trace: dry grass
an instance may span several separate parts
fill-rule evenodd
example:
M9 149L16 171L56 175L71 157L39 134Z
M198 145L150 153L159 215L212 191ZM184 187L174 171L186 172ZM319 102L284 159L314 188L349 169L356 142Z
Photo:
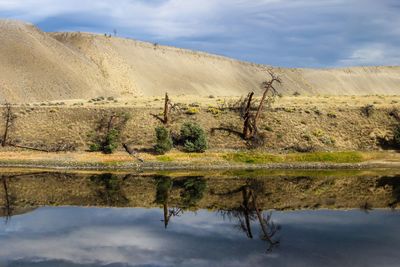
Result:
M376 150L380 149L380 140L387 140L391 138L393 129L397 123L395 119L388 114L394 109L400 110L400 104L391 104L396 99L400 101L400 97L369 96L363 97L299 97L279 97L272 107L271 111L263 113L259 125L260 130L265 137L265 145L260 150L276 153L285 153L298 150L327 151L343 151ZM10 138L16 142L37 147L44 147L55 146L61 143L73 144L80 151L88 150L88 144L101 118L116 113L128 113L131 118L122 134L123 141L132 145L137 149L151 149L155 143L154 128L161 123L150 114L159 114L162 110L163 101L160 97L157 102L152 98L144 97L133 99L126 105L119 102L105 103L99 106L92 103L86 103L82 106L77 106L72 102L67 102L61 106L43 106L27 105L15 106L14 110L17 116L15 127L10 133ZM178 133L181 125L187 121L195 121L205 128L209 142L211 150L241 149L247 149L246 143L236 134L218 130L213 131L213 128L228 128L241 133L242 122L237 113L227 110L222 110L217 114L208 112L209 106L218 107L218 103L222 101L234 101L239 98L216 98L196 97L199 112L194 115L188 115L184 112L172 115L172 122L169 127L173 133ZM374 112L369 118L362 114L361 107L379 100L380 104L375 105ZM171 97L174 103L179 103L183 106L188 105L193 102L193 98L187 96ZM0 132L4 125L0 124Z

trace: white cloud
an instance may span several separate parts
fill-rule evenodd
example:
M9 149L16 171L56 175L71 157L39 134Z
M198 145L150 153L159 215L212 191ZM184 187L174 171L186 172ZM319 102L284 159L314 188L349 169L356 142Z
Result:
M351 54L348 58L342 59L338 61L338 66L354 66L377 65L400 65L400 54L397 48L388 46L384 44L371 44L373 45L368 45L360 48L356 48Z

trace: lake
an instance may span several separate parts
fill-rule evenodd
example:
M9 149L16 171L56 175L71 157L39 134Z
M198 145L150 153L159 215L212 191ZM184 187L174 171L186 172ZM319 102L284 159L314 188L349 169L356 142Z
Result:
M342 266L399 266L400 258L400 215L397 209L400 202L400 171L393 170L331 171L264 171L188 172L130 173L49 172L28 170L4 170L1 174L0 201L1 210L0 227L0 266Z

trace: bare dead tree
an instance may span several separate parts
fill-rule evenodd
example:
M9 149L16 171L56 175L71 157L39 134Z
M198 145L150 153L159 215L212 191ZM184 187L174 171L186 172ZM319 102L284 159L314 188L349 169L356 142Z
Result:
M272 96L274 96L278 93L274 86L275 83L281 84L281 79L274 73L272 69L268 69L267 71L271 78L267 81L263 82L261 86L264 91L260 102L257 109L257 111L254 115L251 111L252 100L254 93L253 91L248 95L246 107L242 117L244 121L243 132L243 137L246 141L256 136L258 129L257 127L259 119L264 107L267 98L269 93L272 93Z
M3 116L3 117L5 121L5 125L2 142L2 146L5 147L8 143L8 136L11 128L13 127L16 117L12 109L12 105L10 103L6 102L4 107Z
M164 103L164 107L162 117L158 115L155 114L151 114L154 118L158 119L162 124L167 125L172 121L171 116L172 113L178 113L178 114L182 112L181 108L180 108L179 104L175 103L173 103L169 97L168 92L166 92L165 95Z

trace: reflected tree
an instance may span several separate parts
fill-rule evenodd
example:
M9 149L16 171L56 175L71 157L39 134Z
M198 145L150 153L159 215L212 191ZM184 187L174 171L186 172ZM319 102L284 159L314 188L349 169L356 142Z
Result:
M156 198L155 203L164 205L163 206L163 213L164 217L163 220L165 229L167 228L171 217L176 216L180 216L183 212L182 208L174 207L170 208L169 205L169 200L171 191L173 186L173 182L171 178L172 177L164 176L157 176L155 177L157 189L156 194Z
M392 188L392 192L393 200L388 203L389 207L394 208L400 203L400 175L395 175L397 176L384 176L380 178L379 179L377 182L377 187L390 187Z
M1 178L2 187L4 192L4 199L3 201L4 203L2 208L3 212L2 212L5 218L5 223L7 224L13 214L14 209L13 206L14 199L11 194L10 192L9 185L9 179L10 177L2 175Z
M235 190L223 194L226 195L233 195L238 193L242 194L242 204L236 208L227 211L225 210L219 212L223 217L236 218L238 222L239 229L245 233L248 238L253 239L253 234L251 224L252 221L256 221L259 223L261 231L260 238L268 243L267 253L279 244L279 240L275 238L276 233L280 230L280 227L275 224L272 219L272 212L265 214L259 206L258 201L258 196L265 194L264 189L264 183L254 179L248 179L245 185Z
M179 179L174 180L170 177L166 176L155 176L156 186L157 190L155 203L163 205L163 213L164 217L162 221L164 222L164 227L167 228L171 218L173 217L182 215L185 209L189 209L195 207L199 201L203 198L206 187L206 180L202 177L186 177ZM176 189L181 191L180 196L180 200L178 206L172 207L170 201L172 189Z
M123 191L122 186L124 179L110 173L102 173L104 174L94 175L90 177L90 181L96 185L96 196L100 201L100 205L113 206L124 206L129 202Z

